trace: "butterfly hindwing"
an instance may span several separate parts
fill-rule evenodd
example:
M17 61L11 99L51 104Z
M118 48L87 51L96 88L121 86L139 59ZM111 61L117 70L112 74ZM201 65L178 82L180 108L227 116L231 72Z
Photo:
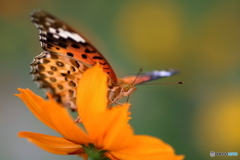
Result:
M149 81L150 81L162 78L171 76L176 74L180 71L173 69L170 69L166 70L156 71L146 72L141 74L137 76L138 75L130 75L122 78L122 80L126 83L132 84L133 82L133 85L137 85L145 83Z
M117 79L116 75L111 66L100 52L88 41L79 33L73 29L67 24L55 17L50 14L38 9L32 12L31 17L32 22L34 23L39 30L39 33L41 45L44 50L49 51L55 52L74 58L87 64L94 65L98 62L102 65L103 69L110 77L111 82L113 85L117 84Z
M43 51L40 55L36 56L31 64L31 69L32 67L31 73L33 76L33 80L37 82L38 83L40 88L43 88L50 92L55 98L56 100L64 105L73 109L77 108L76 107L75 103L76 93L76 86L82 75L88 68L92 67L93 66L83 63L79 63L81 62L75 59L59 53L47 51Z

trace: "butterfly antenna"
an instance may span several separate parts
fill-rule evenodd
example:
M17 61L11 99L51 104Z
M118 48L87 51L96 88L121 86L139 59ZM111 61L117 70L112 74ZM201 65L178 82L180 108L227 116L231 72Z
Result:
M172 84L183 84L185 82L181 81L180 82L176 82L168 83L150 83L144 84L146 83L140 85L159 85Z
M140 75L143 70L144 69L140 68L138 73L136 77L132 83L130 84L133 85L134 84ZM128 95L128 97L129 97L129 96Z

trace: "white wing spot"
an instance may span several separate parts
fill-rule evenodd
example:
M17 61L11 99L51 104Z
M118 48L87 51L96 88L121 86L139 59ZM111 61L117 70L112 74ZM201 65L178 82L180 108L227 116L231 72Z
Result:
M51 23L47 21L44 23L48 26L52 25L51 24Z
M59 35L64 38L67 39L68 37L71 38L77 42L80 42L85 43L86 42L82 37L75 33L72 33L62 29L63 28L59 28Z
M65 33L67 32L60 28L57 30L59 31L59 35L64 38L67 39L68 35Z
M48 17L46 17L46 21L48 21L50 23L54 23L56 21Z
M49 31L52 33L56 33L56 29L55 29L51 27L49 27Z
M78 38L78 42L82 42L85 43L86 42L82 37L75 33L72 33L72 34L77 41Z
M153 75L155 76L168 77L172 75L172 72L166 71L153 71Z
M55 34L52 36L57 39L59 39L59 36Z

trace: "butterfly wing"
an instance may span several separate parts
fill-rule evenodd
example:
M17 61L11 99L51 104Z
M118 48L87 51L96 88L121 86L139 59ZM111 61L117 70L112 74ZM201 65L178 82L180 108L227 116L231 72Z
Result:
M59 53L49 51L45 51L40 54L41 55L36 56L31 64L30 64L32 69L31 72L33 76L33 80L38 83L40 88L43 88L50 92L56 100L57 101L65 106L74 110L77 108L75 103L76 101L76 85L85 71L92 66L81 62L75 59L70 57L70 58L65 55L63 55Z
M98 50L88 41L79 33L73 29L67 24L63 22L57 18L48 13L39 9L32 12L31 17L32 22L34 23L39 30L39 33L41 45L44 50L49 51L56 52L76 59L87 64L94 65L98 62L102 65L103 69L109 76L112 84L117 84L117 79L116 75L111 66L108 62Z
M32 71L31 72L34 81L38 82L40 88L44 88L48 91L52 93L56 100L61 103L65 106L75 110L77 105L75 103L76 99L76 85L79 80L84 72L90 67L94 66L98 61L101 66L102 64L103 71L109 75L109 80L108 85L111 86L117 85L117 79L115 74L112 68L105 58L101 55L99 51L84 38L81 34L77 32L68 25L55 17L39 9L32 12L31 17L32 22L34 23L39 30L39 34L41 46L45 51L39 55L35 57L33 62L31 64Z
M149 81L150 81L162 78L171 76L176 74L180 72L179 71L174 69L171 69L167 70L155 71L147 72L143 73L138 76L136 75L132 75L124 77L122 79L125 83L134 84L132 85L137 85L145 83Z

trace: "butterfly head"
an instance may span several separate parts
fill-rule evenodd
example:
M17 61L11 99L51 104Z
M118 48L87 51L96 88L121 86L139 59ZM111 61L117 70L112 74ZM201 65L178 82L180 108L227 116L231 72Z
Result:
M131 94L137 89L134 85L125 83L125 84L122 85L122 88L120 94L122 94L124 96L129 96Z
M117 101L126 96L128 96L132 94L137 88L133 85L128 83L123 83L121 84L116 86L110 89L109 94L109 103L117 103Z

